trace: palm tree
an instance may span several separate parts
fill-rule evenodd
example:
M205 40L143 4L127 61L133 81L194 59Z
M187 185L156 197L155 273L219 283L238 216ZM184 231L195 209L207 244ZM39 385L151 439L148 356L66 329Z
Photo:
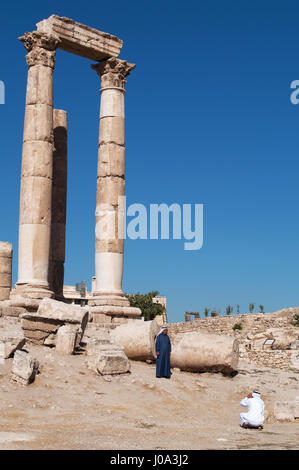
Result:
M264 313L264 306L263 305L259 305L260 311L260 313Z
M208 317L208 316L210 309L206 308L204 310L204 316L207 317Z
M233 307L229 305L226 307L226 314L229 315L233 312Z
M211 316L214 317L218 316L221 310L219 310L221 309L217 310L214 308L211 313Z
M250 313L252 313L254 309L255 304L254 303L250 303L249 305L249 309Z
M237 303L236 308L237 314L240 314L240 305L238 304Z

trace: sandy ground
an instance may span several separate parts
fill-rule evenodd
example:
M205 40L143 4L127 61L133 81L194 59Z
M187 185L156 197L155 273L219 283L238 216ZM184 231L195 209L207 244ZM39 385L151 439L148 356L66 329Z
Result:
M12 359L8 359L0 368L0 392L1 400L0 449L78 449L108 449L112 450L141 449L163 450L212 449L299 449L299 420L293 422L276 422L273 417L274 402L281 400L293 400L299 393L299 374L291 371L285 372L240 364L239 372L234 378L225 377L220 374L193 374L174 370L170 380L155 378L155 365L131 361L131 372L125 375L112 377L105 380L88 369L84 353L67 357L58 355L55 350L36 346L25 346L41 363L40 372L33 384L25 387L9 380ZM239 425L239 413L247 410L239 406L239 402L253 388L259 388L265 403L267 417L263 431L241 429Z

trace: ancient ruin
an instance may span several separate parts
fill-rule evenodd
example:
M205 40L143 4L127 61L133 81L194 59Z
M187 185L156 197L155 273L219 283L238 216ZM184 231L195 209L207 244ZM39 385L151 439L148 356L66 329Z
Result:
M67 181L67 113L63 110L53 109L53 73L57 48L98 62L91 66L101 80L101 94L96 212L96 235L95 258L96 287L89 305L94 321L109 323L112 317L131 319L140 317L141 310L131 307L122 290L124 241L120 230L124 223L124 214L118 198L125 195L125 120L124 101L126 78L136 66L118 58L123 43L119 38L78 23L70 19L53 15L37 24L37 30L25 33L19 40L23 42L27 52L26 58L28 71L23 143L19 228L18 280L11 291L11 248L2 243L0 247L0 300L6 300L5 306L11 314L18 308L18 314L36 311L44 298L53 298L63 301Z

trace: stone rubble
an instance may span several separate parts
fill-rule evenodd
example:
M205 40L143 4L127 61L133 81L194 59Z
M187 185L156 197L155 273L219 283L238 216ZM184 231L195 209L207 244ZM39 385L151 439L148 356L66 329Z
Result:
M28 385L32 383L35 379L39 367L39 363L36 359L32 357L30 353L22 350L17 350L14 355L14 357L11 372L11 380L15 381L23 385Z
M102 332L98 331L96 338L90 339L87 345L87 364L90 369L102 376L107 376L126 373L130 371L130 363L122 347L118 344L112 341L109 333L104 330Z

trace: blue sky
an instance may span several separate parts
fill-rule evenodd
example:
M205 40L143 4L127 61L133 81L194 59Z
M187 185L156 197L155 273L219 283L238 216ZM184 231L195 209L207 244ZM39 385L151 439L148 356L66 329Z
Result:
M149 207L151 203L204 204L204 245L200 251L184 251L184 240L126 240L123 291L130 292L157 290L167 296L169 321L182 321L185 311L202 311L206 307L224 309L226 305L240 304L242 313L248 311L248 303L264 304L266 312L299 304L298 197L299 107L290 103L290 82L299 79L298 2L292 1L164 1L62 2L28 1L1 4L0 21L0 79L6 86L6 104L0 106L1 141L0 239L14 244L13 281L17 280L17 257L19 189L27 67L23 45L16 39L26 31L34 31L36 22L55 14L68 17L121 38L125 42L120 57L136 64L136 68L128 78L126 100L126 192L128 205L137 202ZM89 284L94 271L94 219L96 192L97 149L100 82L89 60L57 51L54 88L55 107L69 112L69 170L65 283L70 285L85 279Z

